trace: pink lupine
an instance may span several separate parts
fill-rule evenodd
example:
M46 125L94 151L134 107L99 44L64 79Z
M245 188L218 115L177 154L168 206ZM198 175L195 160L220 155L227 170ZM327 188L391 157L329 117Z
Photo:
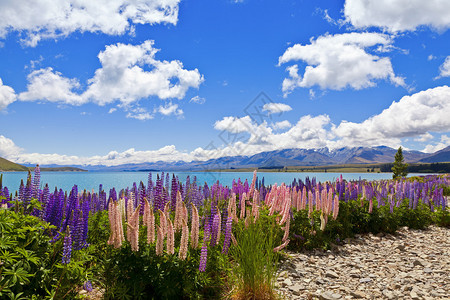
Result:
M195 205L191 203L192 207L192 211L191 230L191 247L195 249L198 248L199 230L199 218L198 211Z
M139 213L140 205L139 205L130 217L130 218L127 223L127 235L129 232L129 239L128 241L130 242L132 251L138 251L139 249Z
M296 203L296 205L297 211L302 209L302 192L300 189L297 194Z
M292 190L291 197L292 201L291 199L291 204L292 208L296 208L294 209L298 210L297 199L297 191L295 187Z
M334 202L333 214L333 218L335 221L337 217L339 212L339 199L338 195L335 195Z
M122 214L120 210L120 206L117 204L115 204L115 227L116 237L116 241L114 245L115 248L119 248L122 246L122 242L125 240L123 228L122 219Z
M172 222L170 218L168 218L167 221L167 240L166 244L167 252L172 255L173 253L174 255L174 230Z
M311 191L308 191L308 202L309 206L308 217L311 217L311 215L313 211L313 196Z
M302 196L302 204L301 209L306 209L307 197L307 191L305 186L303 187Z
M285 230L284 235L282 241L286 241L287 240L289 236L290 222L290 218L288 218L286 222L286 224L284 228L284 232Z
M291 204L291 200L288 189L285 193L284 208L282 212L282 218L279 224L281 225L285 223L290 216L289 215Z
M285 241L284 242L284 243L277 247L273 249L273 252L277 252L283 249L287 246L290 241L291 240L287 240Z
M321 202L319 189L316 189L315 196L315 200L316 204L315 207L316 211L322 210L321 209Z
M369 208L368 212L371 213L372 213L373 207L373 200L371 197L369 200Z
M181 215L182 220L184 219L187 223L188 217L188 211L186 206L184 202L182 202L182 217Z
M127 206L127 220L126 220L128 223L132 215L133 211L133 204L131 199L128 199ZM130 232L131 231L127 230L127 234L126 234L128 242L130 239Z
M256 222L256 221L259 216L259 208L258 204L259 194L255 189L253 200L252 207L252 215L254 218L254 222Z
M156 250L156 255L160 256L163 254L164 242L164 234L162 229L160 226L156 226L157 228L157 240L156 247L155 252Z
M188 249L189 231L185 218L182 221L182 233L180 242L179 257L182 261L183 260L186 258Z
M166 204L164 210L164 214L168 217L170 213L170 202L169 202L167 203Z
M160 225L163 235L165 236L167 232L167 218L165 214L165 213L160 210L158 210L158 211L160 215Z
M241 203L240 219L243 219L245 216L245 202L247 198L247 196L245 192L244 192L242 196L242 199L240 199Z
M255 183L256 183L257 170L254 170L253 175L253 177L251 185L249 192L249 196L252 196L254 192Z

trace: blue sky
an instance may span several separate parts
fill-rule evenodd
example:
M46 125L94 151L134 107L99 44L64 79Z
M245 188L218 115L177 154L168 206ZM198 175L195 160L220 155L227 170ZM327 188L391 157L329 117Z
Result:
M300 1L162 0L129 2L124 0L106 1L6 1L0 0L0 156L19 163L64 164L102 164L111 165L149 161L206 159L229 155L249 155L264 151L289 148L329 148L383 145L432 152L450 145L450 55L448 46L450 39L450 4L446 1L418 1L394 0Z

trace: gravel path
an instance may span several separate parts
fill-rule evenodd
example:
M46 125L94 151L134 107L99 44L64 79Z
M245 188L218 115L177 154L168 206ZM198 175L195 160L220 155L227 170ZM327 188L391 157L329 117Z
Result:
M278 290L288 299L436 299L450 299L450 229L432 226L427 230L410 230L404 227L394 235L371 235L357 236L353 239L347 239L344 245L327 252L315 251L307 253L298 253L288 252L289 258L281 264L278 282Z

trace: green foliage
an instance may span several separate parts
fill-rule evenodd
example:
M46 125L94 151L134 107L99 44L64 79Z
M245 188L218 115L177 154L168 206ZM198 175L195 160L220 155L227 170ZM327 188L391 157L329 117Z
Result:
M139 241L139 251L132 251L129 243L125 242L121 248L115 249L107 244L109 234L108 211L103 211L90 216L88 241L90 252L95 259L92 269L95 278L102 279L96 282L105 288L104 299L199 299L208 298L213 299L218 298L225 287L228 270L228 258L220 252L221 248L216 246L208 250L208 258L206 272L199 272L200 249L189 249L186 260L178 259L178 248L173 255L165 254L161 256L156 256L154 244L150 245L146 244L146 227L140 227ZM180 241L180 232L175 235L175 241Z
M395 155L395 160L392 169L393 175L393 179L396 179L402 177L406 177L408 173L407 170L408 164L404 163L404 158L402 152L402 147L399 147L397 152Z
M50 244L50 234L54 227L32 216L5 209L0 209L0 299L24 299L49 298L56 299L71 298L75 296L75 287L83 283L87 275L84 262L91 259L80 255L68 265L61 265L62 239Z
M272 250L281 243L281 232L274 216L268 216L266 211L254 222L253 216L249 218L247 227L245 227L244 222L241 220L234 230L236 236L237 244L230 249L234 265L233 272L237 282L237 289L232 297L239 299L273 299L277 297L274 288L276 277L278 254Z
M445 210L438 208L433 215L433 222L438 226L450 228L450 212L448 208Z

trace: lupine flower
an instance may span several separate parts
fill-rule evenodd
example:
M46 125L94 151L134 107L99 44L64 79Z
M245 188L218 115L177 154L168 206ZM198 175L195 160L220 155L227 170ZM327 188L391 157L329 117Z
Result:
M163 234L165 237L167 230L167 218L165 214L160 210L158 210L158 211L160 215L160 226Z
M72 243L72 239L70 233L69 227L67 227L66 234L66 235L64 238L63 248L62 263L65 264L69 264L71 259Z
M188 249L189 231L185 218L182 221L182 232L180 244L179 254L179 258L182 260L184 260L186 258Z
M205 272L206 269L207 255L208 248L207 247L208 242L210 233L210 231L209 227L206 227L204 231L203 246L202 244L200 259L199 271L201 272Z
M224 245L222 251L222 253L227 254L231 242L232 228L232 224L233 220L231 216L228 216L227 220L226 221L226 227L225 232Z
M284 242L284 243L279 246L274 248L273 251L273 252L277 252L283 249L287 246L290 241L289 239L285 241Z
M337 217L339 212L339 198L336 194L334 200L333 214L333 218L335 221Z
M198 211L195 205L194 204L190 204L192 205L192 211L191 230L191 247L195 249L198 247L199 231L199 218Z
M132 251L139 251L139 215L140 205L138 205L138 206L131 216L132 217L128 220L127 227L128 228L127 233L130 232L128 241L130 242Z
M285 231L282 241L286 241L287 240L289 236L290 222L290 218L288 218L286 222L285 228L284 229Z
M219 211L214 217L213 220L211 231L211 246L213 246L217 245L218 241L220 240L221 226L220 227L221 221L221 216Z
M83 285L83 289L87 291L88 292L92 292L93 288L92 286L92 282L90 281L86 281Z
M153 210L150 206L147 200L146 202L147 207L148 205L148 211L146 216L147 234L147 243L149 244L154 242L155 240L155 219L154 215Z
M156 226L157 228L157 237L156 250L155 248L156 255L160 256L163 254L164 242L164 234L162 229L160 226Z
M241 204L240 219L243 219L245 216L245 203L247 196L248 195L244 192L242 195L242 197L240 199Z
M172 222L170 218L168 218L167 221L167 241L166 245L167 251L169 254L174 254L174 230Z

